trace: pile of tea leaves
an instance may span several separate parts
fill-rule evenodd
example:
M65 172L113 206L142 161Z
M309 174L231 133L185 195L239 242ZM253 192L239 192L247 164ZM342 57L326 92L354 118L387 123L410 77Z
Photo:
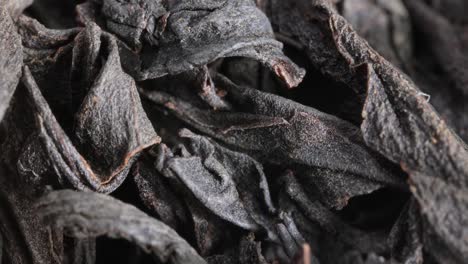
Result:
M468 0L30 0L0 0L0 264L189 263L230 264L343 264L463 264L468 260L468 21Z

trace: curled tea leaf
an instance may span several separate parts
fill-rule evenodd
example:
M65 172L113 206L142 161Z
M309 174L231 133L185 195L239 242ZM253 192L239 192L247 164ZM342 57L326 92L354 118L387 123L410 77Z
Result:
M87 192L78 192L67 190L63 190L50 193L41 199L38 205L41 215L45 222L52 226L63 228L66 234L81 238L94 237L105 235L115 238L122 238L131 241L140 247L145 251L154 255L162 262L179 263L206 263L187 242L178 235L174 230L162 223L150 217L133 206L126 204L108 196L100 194Z
M28 69L23 79L38 115L37 118L41 132L40 137L44 145L44 149L50 157L51 164L58 176L66 178L74 187L82 190L90 188L103 192L111 192L121 184L125 178L136 155L143 149L159 142L159 139L147 120L142 110L134 81L121 70L119 60L117 48L111 37L107 43L110 47L109 56L98 77L82 105L78 116L77 133L79 146L87 146L87 151L93 150L102 155L97 159L86 160L77 150L58 123L42 95ZM120 100L130 100L131 104L122 104ZM107 147L114 146L112 150Z
M384 185L401 186L401 180L383 165L381 159L377 158L365 145L358 128L347 122L305 106L283 98L253 89L234 85L225 78L219 77L215 81L229 93L226 98L234 109L230 112L206 111L180 99L158 91L142 91L144 95L153 101L164 106L183 121L212 137L216 138L233 147L250 153L260 160L284 166L297 166L304 176L317 178L325 201L331 206L340 208L346 205L348 199L355 195L368 193ZM360 182L360 184L347 184L351 182Z
M290 88L298 85L305 74L304 70L299 68L281 53L281 44L274 40L272 30L268 20L252 1L240 0L233 1L218 1L214 6L208 1L182 1L172 8L162 40L161 49L156 60L150 64L149 69L143 72L143 76L158 76L165 72L172 73L179 72L183 69L191 68L195 65L202 65L213 61L217 58L239 56L248 57L258 60L273 71ZM186 31L191 27L193 31ZM192 35L191 32L198 32Z
M267 181L260 164L247 155L229 150L202 136L197 135L187 130L182 130L180 134L182 138L188 140L187 149L191 156L175 157L167 161L167 166L194 194L205 206L224 219L249 230L256 230L259 225L270 231L272 224L270 219L275 211L271 200ZM270 234L273 240L276 235ZM200 176L193 175L196 171Z
M375 251L376 252L383 252L386 250L386 246L382 239L382 234L374 233L367 233L353 227L344 222L337 216L330 211L322 204L318 201L310 199L307 194L299 183L296 178L291 172L287 172L283 176L282 180L286 194L294 201L308 219L319 224L327 233L338 238L343 243L345 243L363 252Z
M161 141L155 132L143 110L134 80L121 69L117 45L112 37L104 38L107 43L109 51L107 60L90 90L86 96L77 115L76 133L81 152L86 158L89 164L98 175L108 175L101 178L101 182L110 182L113 177L122 178L122 174L126 176L134 158L144 149Z
M172 228L179 231L184 226L188 225L188 217L187 209L182 200L177 195L169 183L165 179L163 175L157 171L151 157L146 157L144 156L137 161L133 170L134 180L139 191L139 195L145 205L149 210L157 215L159 219Z

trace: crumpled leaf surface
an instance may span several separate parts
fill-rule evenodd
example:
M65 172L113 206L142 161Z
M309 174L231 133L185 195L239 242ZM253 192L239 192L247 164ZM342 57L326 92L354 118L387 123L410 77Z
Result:
M274 39L274 35L269 22L265 15L250 0L218 1L195 1L189 0L177 1L166 9L161 1L126 1L104 0L101 7L95 5L95 9L100 9L109 30L120 36L132 45L141 46L140 42L148 43L148 47L141 52L141 68L137 78L141 80L157 78L169 74L173 75L203 66L220 58L241 56L255 59L261 62L270 69L290 88L298 85L304 76L305 72L282 54L282 44ZM90 11L82 11L84 17ZM90 8L81 7L86 10Z
M463 263L468 259L467 210L468 129L466 81L468 31L465 0L290 0L71 0L4 1L0 1L0 27L5 31L0 42L0 177L0 262L5 263L232 263L347 263L351 264L404 263Z
M399 177L381 166L378 158L374 158L374 154L365 147L358 128L344 121L316 110L279 97L252 89L236 86L220 77L218 82L228 92L231 104L241 109L249 109L249 112L228 112L208 111L199 109L173 96L158 91L142 91L146 96L153 101L166 107L185 122L209 135L237 148L242 149L263 160L286 166L296 166L308 177L316 177L324 183L321 187L325 197L334 197L326 199L330 206L342 207L346 204L348 197L358 194L364 194L376 189L383 185L399 186ZM357 189L349 189L345 181L348 176L350 181L360 182Z
M219 244L230 239L230 233L226 230L228 222L224 221L213 213L199 201L195 195L177 179L169 169L164 169L164 164L166 159L171 159L173 154L169 149L163 144L150 151L150 155L146 156L142 162L139 162L134 174L138 189L143 196L141 197L147 208L165 222L174 227L177 231L182 233L193 232L195 237L196 247L202 256L208 256L214 252Z
M180 136L189 141L187 150L190 154L179 157L176 156L167 160L163 171L167 169L190 189L197 198L214 213L224 219L248 230L257 230L259 225L263 226L266 230L271 229L272 224L269 219L269 214L275 213L276 209L272 205L267 181L260 164L250 157L244 154L235 152L225 149L204 137L194 134L187 130L180 131Z
M307 5L323 12L315 19L321 22L325 32L333 39L336 44L335 58L339 58L341 64L347 63L348 71L345 67L332 69L332 60L320 61L325 64L324 71L343 80L350 78L355 79L356 72L350 69L363 64L367 86L367 96L363 109L363 122L361 126L366 143L396 163L400 164L403 170L409 173L411 179L416 176L420 180L423 176L427 178L415 189L424 188L423 182L436 180L452 184L462 192L466 189L466 176L467 154L465 145L446 125L440 118L414 84L405 76L374 51L353 31L348 23L325 1L318 1ZM451 229L462 228L465 224L460 210L454 208L456 222L449 223ZM453 255L436 252L435 247L426 249L437 259L456 258L464 255L455 253ZM444 203L431 193L425 194L430 196L431 202L440 206L439 210L443 212ZM464 243L458 243L455 247L458 253L467 251ZM449 233L439 234L439 238L447 244L450 240ZM315 56L315 50L310 50L311 56ZM460 200L459 196L451 199ZM459 203L464 203L462 198Z
M106 20L106 25L110 30L129 42L132 46L141 46L141 38L153 44L158 38L158 25L160 17L166 14L166 10L161 0L153 1L147 1L143 0L139 1L127 1L103 0L102 3L101 11Z
M177 263L206 263L187 242L183 239L173 230L164 224L150 217L133 206L129 205L107 196L101 194L86 192L77 192L69 190L63 190L61 191L51 192L41 199L38 205L41 211L41 217L50 225L63 228L65 232L69 235L77 237L94 237L105 235L115 238L124 238L136 244L146 251L158 257L158 259L164 262Z
M170 184L156 169L151 157L142 157L136 164L133 172L134 180L138 188L140 197L148 209L155 214L165 223L175 230L178 230L187 224L189 216L187 212L184 204L174 191Z
M281 44L273 39L273 33L267 19L255 5L250 0L235 0L233 1L181 1L169 10L169 15L161 40L160 48L155 59L147 63L148 67L143 66L142 78L149 78L158 77L168 73L173 74L190 69L196 66L201 66L221 57L243 56L257 59L275 72L277 76L283 80L289 88L298 85L304 75L304 71L300 69L281 53ZM198 32L193 35L189 32ZM242 33L237 29L242 28Z
M103 38L108 42L110 53L106 62L83 102L77 115L76 133L78 144L87 147L81 153L87 156L91 167L99 174L109 175L101 179L106 182L120 174L127 174L131 163L134 156L144 149L161 141L156 134L141 106L135 83L131 78L121 70L116 43L110 38ZM108 146L115 146L110 150Z
M306 217L322 226L323 229L335 236L340 237L340 240L350 245L363 251L383 251L385 246L379 239L379 234L368 234L350 226L342 221L335 215L329 211L318 201L311 200L303 190L295 177L291 172L287 172L283 177L284 188L287 195L299 206Z
M141 108L134 81L120 69L117 47L112 38L108 38L109 56L98 77L85 98L78 115L76 130L78 146L86 146L87 153L97 152L101 155L95 159L84 159L61 128L37 87L30 73L26 73L25 82L34 103L39 112L38 122L41 130L41 138L45 152L52 156L51 162L54 169L61 177L65 177L74 187L82 190L90 188L102 192L110 192L119 186L125 178L136 155L143 149L159 142L159 138L147 121L146 116ZM131 104L122 104L120 100L130 100ZM114 145L115 149L109 150L108 145ZM86 152L82 151L85 156Z

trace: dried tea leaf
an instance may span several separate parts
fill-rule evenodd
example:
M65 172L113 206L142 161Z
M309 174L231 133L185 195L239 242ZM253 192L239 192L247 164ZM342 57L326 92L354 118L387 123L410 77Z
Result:
M378 233L366 233L349 225L341 220L318 201L311 200L304 191L302 187L292 173L290 172L284 174L282 179L283 187L286 193L297 205L301 210L304 215L312 221L317 223L330 235L336 238L343 243L345 243L354 248L364 252L368 252L372 251L377 252L383 252L386 250L386 246L382 239L382 235Z
M81 30L80 28L62 29L51 29L46 27L35 19L24 15L23 15L18 18L18 30L22 37L23 45L27 48L41 50L53 49L57 49L70 43Z
M76 139L75 144L80 152L88 158L85 162L83 157L70 145L76 156L76 161L70 162L79 164L77 168L70 164L75 176L66 169L63 164L58 166L59 179L65 176L76 188L91 188L105 192L113 191L125 178L135 157L142 149L159 142L159 140L141 107L135 83L121 68L117 46L113 37L108 34L101 34L100 28L90 23L85 30L78 34L74 43L69 72L73 81L78 80L71 85L72 99L64 104L68 110L73 103L75 108L80 107L78 114L78 122L75 126ZM69 35L74 33L55 30L57 37L52 37L48 40L29 44L38 49L53 46L69 39ZM32 20L24 19L24 29L43 34L50 31ZM98 58L98 53L108 57L103 66L99 71L100 62ZM97 159L92 159L93 153L101 153ZM45 90L49 95L51 91L48 85ZM55 159L51 166L58 168ZM64 129L72 127L65 123ZM111 150L107 148L111 145L115 147ZM39 152L44 150L37 149L32 152ZM117 126L121 130L116 130Z
M47 28L36 20L23 15L18 18L18 27L22 38L24 49L24 61L33 75L49 105L55 114L57 119L67 133L71 132L73 126L72 91L70 85L70 72L73 44L74 39L81 29L77 28L62 30L55 30Z
M224 219L248 230L256 229L257 225L246 210L241 201L232 179L227 178L229 174L219 172L212 168L216 164L203 164L199 157L189 157L185 158L178 158L170 160L169 167L179 179L180 178L201 202L212 211ZM216 172L215 176L220 177L219 184L204 166L204 165ZM192 182L192 180L196 180L201 182Z
M105 195L88 192L78 192L67 190L52 192L42 198L38 205L41 215L45 222L52 226L63 228L65 233L77 238L97 237L103 235L109 236L113 238L122 238L134 243L140 247L146 252L150 253L158 258L161 262L180 263L206 263L187 242L178 235L174 230L162 223L150 217L133 206L120 201Z
M157 146L157 151L150 156L144 158L144 162L137 162L138 166L136 170L135 180L141 193L140 195L148 208L157 214L163 222L180 230L189 237L195 236L198 251L203 256L207 256L218 249L220 244L228 240L230 233L227 229L227 223L212 213L201 203L197 199L178 179L174 179L171 172L156 164L162 162L161 159L170 158L170 152L164 144ZM187 228L192 225L194 228ZM156 167L160 168L157 171Z
M330 1L317 0L312 2L304 0L287 1L277 0L270 0L268 15L276 32L292 38L301 44L310 61L316 69L335 80L352 87L361 85L361 80L357 78L353 73L349 71L349 66L346 59L342 57L337 48L330 29L331 22L330 15L337 12Z
M131 72L140 80L153 79L169 74L173 75L202 67L220 58L229 57L248 57L259 61L274 72L290 88L297 86L305 75L305 71L297 66L282 53L282 44L274 39L274 35L268 20L264 14L250 0L220 1L195 1L191 0L177 1L173 3L143 0L139 1L125 1L105 0L98 3L88 2L79 6L79 16L81 21L85 23L90 21L99 22L102 18L110 31L118 35L138 50L143 42L143 49L139 54L141 65L124 66L132 68Z
M74 38L70 74L70 87L72 91L72 102L73 112L78 111L87 93L93 84L101 68L100 54L101 48L106 46L106 41L101 42L101 38L106 38L102 33L101 29L95 24L91 22Z
M0 0L0 27L5 33L0 45L0 125L0 263L138 263L159 262L188 263L342 263L346 264L409 263L464 263L468 256L467 212L468 202L468 147L462 140L468 139L467 96L468 21L465 14L468 7L465 0L297 0L291 1L267 0L35 0L4 0ZM102 194L52 190L71 187L83 191L106 192L126 203ZM282 83L289 87L300 86L293 90L282 89ZM51 193L36 206L44 192ZM149 216L129 204L148 211ZM310 72L302 83L305 71L299 65ZM117 240L96 237L106 235Z
M108 44L112 47L108 58L98 78L86 98L82 106L77 125L78 146L86 146L88 151L93 150L100 154L99 159L85 160L73 145L58 123L41 94L28 69L23 79L38 114L37 118L41 133L39 137L54 169L59 178L66 178L74 187L82 190L91 189L103 192L111 192L121 184L125 178L136 155L143 149L160 141L152 127L148 127L149 122L145 120L145 115L139 104L139 99L134 81L121 70L115 42L110 39ZM129 100L134 104L120 103L123 99ZM122 115L114 115L116 110ZM112 150L107 147L113 146Z
M445 182L462 190L467 186L467 147L445 124L410 80L402 74L371 49L352 29L346 21L341 17L324 1L318 1L307 5L313 9L321 11L320 15L314 18L315 23L321 23L324 33L329 35L334 40L337 50L333 56L342 56L341 62L349 65L343 68L333 67L332 61L321 59L322 63L328 64L327 72L344 81L351 79L358 71L353 71L353 67L365 64L362 68L366 71L367 87L367 97L363 112L364 119L362 129L366 143L383 154L388 158L398 164L413 177L423 178L417 175L425 175L425 181ZM467 249L464 243L458 243L454 249L452 243L447 246L456 252L450 257L456 259L463 255L457 254ZM441 223L443 228L458 229L466 225L460 217L456 223ZM450 233L442 233L437 234L442 245L451 241ZM433 246L424 249L430 254L437 257L438 250ZM443 206L442 200L432 199L433 204ZM317 50L311 47L310 52L317 56ZM454 209L457 215L462 214L460 210ZM304 20L308 17L304 15L298 19ZM300 9L296 9L296 14L300 13ZM415 188L424 189L424 185ZM423 183L419 181L416 185Z
M421 213L423 217L424 243L436 260L446 263L462 263L468 258L468 232L466 227L468 226L468 217L466 213L468 210L468 189L458 184L451 183L439 178L421 174L415 172L410 174L412 190L421 208Z
M1 78L0 83L0 121L2 120L21 77L21 69L23 62L23 58L21 42L21 38L7 10L0 4L0 31L2 32L2 36L0 39L0 74Z
M423 171L432 175L445 175L455 181L466 182L463 178L466 170L465 166L466 154L465 146L446 126L411 81L371 49L351 28L348 23L324 2L318 1L312 8L321 9L326 17L321 19L327 21L339 52L348 62L350 67L363 66L361 71L344 70L343 74L358 74L365 73L367 88L367 96L363 111L364 120L361 127L366 143L377 150L396 163L402 163L411 170ZM440 151L441 147L446 151Z
M42 149L41 142L37 138L39 133L32 133L29 138L28 142L24 144L22 151L18 159L17 166L18 171L20 175L25 176L27 181L39 185L52 183L48 179L43 176L53 172L50 171L51 165L49 160L46 154Z
M104 40L109 52L107 60L98 76L83 102L77 115L76 132L80 152L86 157L89 164L98 175L107 175L99 177L101 182L110 182L113 177L120 178L127 174L134 159L142 150L160 142L160 140L143 110L134 80L121 69L117 45L113 38L109 36Z
M362 126L364 137L368 144L395 162L401 164L402 168L409 173L411 178L425 175L425 181L439 181L456 186L462 189L466 188L468 182L463 175L467 175L467 166L468 155L465 144L449 129L410 81L369 49L365 50L365 43L350 31L346 31L347 27L344 21L337 18L333 24L335 37L342 53L347 55L351 63L356 64L371 62L376 64L366 66L368 83L366 101L363 111L364 120ZM456 224L451 223L449 228L460 228L466 225L461 218ZM451 239L447 233L438 233L446 243ZM466 250L464 243L455 245L457 249L461 251ZM444 205L436 199L432 199L434 204ZM432 254L438 255L434 250L426 249ZM416 185L423 183L419 181Z
M149 59L143 58L142 71L140 79L156 78L168 74L175 74L208 64L219 58L241 56L256 59L272 70L290 88L298 85L306 73L281 53L282 44L274 40L273 32L267 18L250 0L218 1L200 1L188 0L177 2L163 18L163 26L158 49L153 51L148 55Z
M141 43L143 40L149 42L150 44L157 45L160 32L158 32L159 28L160 18L167 12L161 0L152 1L144 0L137 0L139 1L129 0L122 1L116 0L101 0L102 4L101 11L106 20L106 26L111 31L128 42L131 46L141 47Z
M215 82L228 92L228 101L233 107L241 110L229 112L208 111L200 109L193 105L180 99L158 91L143 91L144 95L153 101L164 106L183 121L212 137L216 138L233 147L250 153L261 160L284 166L296 166L307 177L315 177L320 178L320 182L330 183L323 189L324 199L330 206L343 207L349 198L356 195L368 193L385 185L396 186L401 186L401 180L385 167L377 156L365 146L358 128L347 122L305 106L283 98L256 90L237 86L222 77L218 77ZM354 181L361 184L352 184L350 188L349 183Z
M380 69L380 75L373 70L371 66L368 66L368 94L363 112L364 120L362 127L367 143L375 148L392 160L401 164L403 168L409 173L411 179L416 178L415 184L417 189L425 190L432 204L439 209L444 207L443 200L432 197L434 190L426 190L427 182L438 182L433 184L433 188L442 188L443 184L455 186L461 192L466 188L468 183L466 179L468 154L465 144L452 132L434 111L430 105L419 94L417 89L413 87L396 73L385 75L392 72L382 72L386 68ZM441 244L428 250L435 258L444 259L454 258L459 260L465 258L468 247L462 242L453 244L450 232L440 232L435 235L450 247L450 253L439 253L435 248L440 248ZM456 217L454 222L439 222L431 224L443 229L456 230L466 226L466 220ZM450 205L454 215L463 215L464 210L460 206L467 203L461 199L458 206ZM392 86L392 81L396 84L400 83L400 86ZM425 204L420 201L421 208ZM451 253L456 249L457 253ZM458 260L452 260L456 264ZM425 234L430 231L426 229Z
M240 56L252 58L261 62L270 69L290 88L297 86L304 76L305 71L297 66L282 53L282 44L274 39L273 32L267 18L250 0L220 1L197 1L189 0L169 2L143 0L139 1L128 1L102 0L98 4L89 2L79 6L79 14L81 22L105 20L108 29L122 38L139 51L143 42L143 49L139 54L141 65L132 71L139 80L154 79L169 74L173 75L205 66L219 58ZM134 64L129 68L135 68Z
M156 170L152 157L143 156L137 161L133 170L134 180L139 191L139 195L145 205L149 210L157 215L160 220L175 230L179 230L188 224L189 216L186 207L181 199L166 180L160 172Z
M372 68L368 66L369 73L368 88L368 96L363 110L364 120L361 127L367 143L375 148L392 160L399 164L409 173L417 172L432 177L438 178L466 189L468 182L465 176L468 171L468 153L464 143L451 131L434 111L424 98L419 97L417 89L398 89L382 84L386 80L377 75ZM399 100L392 99L399 98Z
M272 239L276 237L271 232L272 224L271 219L275 210L271 200L267 181L260 164L247 155L229 150L202 136L197 135L187 130L182 130L179 135L188 141L187 146L188 155L181 157L175 157L167 161L167 166L194 194L199 200L215 214L226 220L249 230L256 230L260 224L269 232Z
M220 245L232 243L235 243L231 236L232 231L229 224L211 212L191 194L183 190L180 194L183 194L192 217L193 225L193 230L198 250L202 256L207 256L211 255L215 252L219 251Z
M195 79L196 86L200 88L199 94L198 92L200 98L215 110L230 110L231 106L217 93L216 86L211 77L211 75L207 66L205 66L194 71Z

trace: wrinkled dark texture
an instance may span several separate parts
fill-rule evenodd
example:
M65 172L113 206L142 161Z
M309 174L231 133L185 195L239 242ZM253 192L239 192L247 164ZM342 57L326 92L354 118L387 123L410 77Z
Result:
M195 69L223 57L241 56L256 59L274 72L290 88L298 85L304 76L305 71L297 66L281 53L282 44L274 39L274 35L267 18L250 0L214 1L177 1L166 8L161 0L153 1L144 0L136 1L127 1L104 0L82 7L83 20L104 20L108 29L139 50L139 64L136 76L138 80L153 79L169 74L175 74ZM88 14L97 13L97 18Z
M64 190L50 193L39 201L38 207L41 211L41 216L45 222L56 227L63 228L64 232L68 235L81 238L88 237L95 237L101 235L105 235L117 238L124 238L138 245L144 250L156 256L163 262L178 263L206 263L187 242L178 236L176 232L164 224L148 216L136 208L109 197L100 194L83 192L81 193L68 190ZM83 202L83 200L88 200L88 202Z
M72 0L0 0L0 264L39 263L91 264L100 263L320 264L463 264L468 259L468 111L468 2L464 0Z
M343 207L349 198L357 194L369 193L384 184L399 186L399 178L381 165L378 157L365 146L358 128L347 122L286 99L245 87L238 87L221 77L215 80L227 91L230 103L240 111L224 112L202 110L173 96L155 91L142 92L151 100L166 107L185 122L203 132L228 144L241 149L263 160L283 166L295 166L308 181L315 178L317 191L323 194L324 201L331 206ZM246 110L250 112L241 112Z
M2 37L0 40L0 75L2 78L0 81L0 121L2 120L11 99L20 79L23 56L21 42L21 38L16 31L12 18L4 7L0 6L0 29L2 33Z

